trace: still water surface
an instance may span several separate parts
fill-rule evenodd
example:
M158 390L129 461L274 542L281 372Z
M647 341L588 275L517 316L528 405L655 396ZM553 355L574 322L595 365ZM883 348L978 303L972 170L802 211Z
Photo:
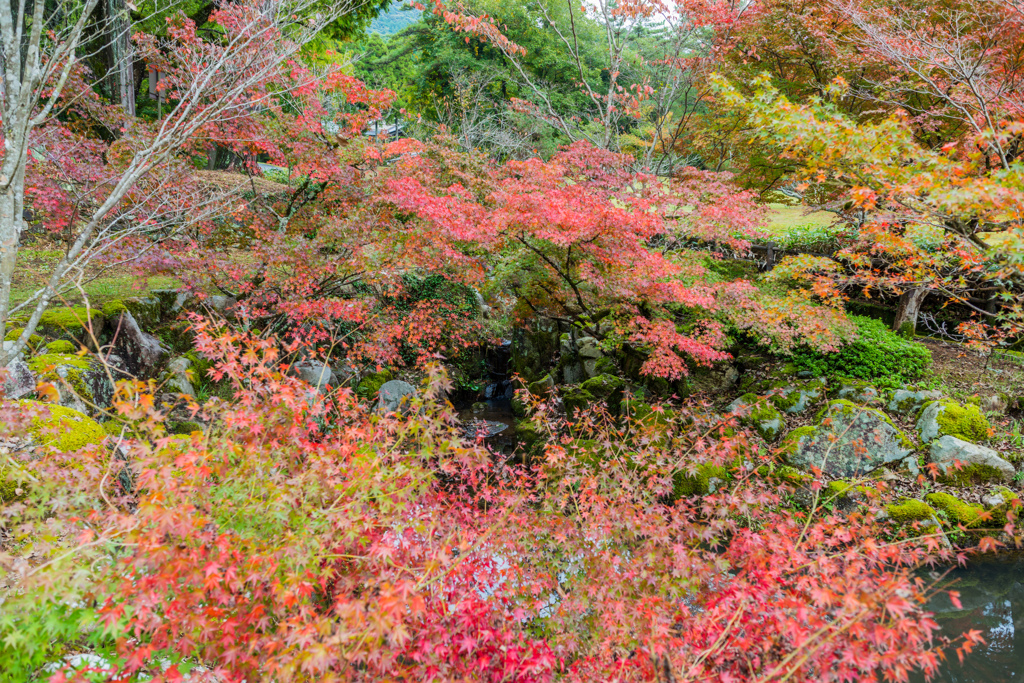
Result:
M998 561L989 561L973 564L965 568L953 570L948 577L956 582L951 588L959 591L963 609L956 610L945 593L938 594L928 606L933 611L944 635L956 636L970 629L982 630L986 644L965 657L964 664L960 664L954 651L946 653L949 661L934 680L945 683L987 683L1024 682L1024 555L1017 554ZM912 680L923 681L923 676Z

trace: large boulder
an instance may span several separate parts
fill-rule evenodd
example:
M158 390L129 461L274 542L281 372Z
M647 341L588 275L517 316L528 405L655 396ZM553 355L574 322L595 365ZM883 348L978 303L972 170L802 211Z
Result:
M393 413L398 411L407 412L407 404L416 398L417 394L416 389L409 383L399 380L392 380L381 385L378 395L377 411L384 414Z
M950 400L939 400L927 404L920 413L916 426L923 442L928 443L941 436L947 435L973 442L988 440L991 424L976 405L962 405Z
M54 386L59 396L58 404L85 413L91 410L103 410L109 407L113 398L114 390L112 374L103 362L91 356L57 352L47 348L47 352L35 356L28 361L29 369L42 380Z
M945 435L933 441L930 447L931 460L938 465L945 478L965 485L990 481L1011 481L1015 474L1015 468L992 449L969 442L950 435ZM963 463L960 468L954 466L955 462Z
M108 320L108 333L111 337L110 343L118 357L124 361L125 370L139 379L147 379L156 376L160 364L167 352L157 338L143 331L131 311L125 310Z
M77 344L95 347L95 340L100 340L105 324L105 318L101 312L95 308L88 308L84 307L62 307L52 308L44 312L40 318L37 330L42 336L53 339L64 339L72 341Z
M331 367L319 361L311 360L304 360L294 364L291 370L292 374L310 385L316 390L321 393L326 391L328 386L336 386L337 382Z
M831 401L820 414L820 425L798 428L784 438L783 452L789 464L804 470L815 468L832 477L843 478L862 476L886 464L905 460L913 449L913 445L885 414L877 410L859 406L848 401Z

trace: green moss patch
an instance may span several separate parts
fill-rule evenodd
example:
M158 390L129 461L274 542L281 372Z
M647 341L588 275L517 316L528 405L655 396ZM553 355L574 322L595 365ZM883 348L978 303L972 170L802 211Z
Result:
M18 327L8 331L5 337L5 341L17 341L24 332L24 328ZM39 334L33 334L29 336L27 344L30 349L35 349L42 343L43 339Z
M984 508L967 503L946 492L936 492L925 495L925 501L938 510L944 512L950 521L955 524L961 524L968 527L975 526L980 523L985 512Z
M78 348L75 344L67 340L62 339L47 343L45 347L47 352L51 354L73 354L77 352Z
M28 432L43 445L51 446L61 451L75 451L87 446L102 442L107 433L99 423L78 411L62 406L45 404L35 401L19 400L19 405L33 409L39 409L42 413L32 419Z
M942 400L936 403L940 406L935 418L939 428L939 434L954 436L970 442L982 442L988 440L991 429L991 425L978 406L969 404L962 405L950 400ZM923 415L932 404L927 404L922 411Z
M911 499L904 499L899 502L890 504L885 507L886 512L890 518L899 523L903 524L932 519L935 515L934 509L929 505L921 500Z

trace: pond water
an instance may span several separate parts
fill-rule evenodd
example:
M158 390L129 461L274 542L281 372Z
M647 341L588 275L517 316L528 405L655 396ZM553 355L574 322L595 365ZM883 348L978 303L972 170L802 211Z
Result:
M948 683L983 683L1024 682L1024 554L1012 554L997 560L979 562L951 571L947 578L956 583L949 587L960 592L962 609L955 609L945 592L939 593L929 604L929 609L935 613L943 635L954 637L970 629L981 630L986 644L965 657L964 664L960 664L954 651L947 652L948 661L933 681ZM924 676L916 676L913 681L924 681Z

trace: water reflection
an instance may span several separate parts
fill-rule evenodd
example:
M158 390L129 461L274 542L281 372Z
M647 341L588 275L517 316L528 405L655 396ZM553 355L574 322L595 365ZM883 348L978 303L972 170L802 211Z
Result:
M929 604L944 635L956 636L970 629L982 630L986 644L965 657L964 663L960 664L954 652L947 652L948 662L933 681L953 683L1001 683L1007 681L1024 681L1024 556L1018 554L1001 560L979 563L951 572L949 578L957 582L951 587L960 592L962 609L955 609L945 592L938 595ZM924 677L918 676L914 681L923 681Z

